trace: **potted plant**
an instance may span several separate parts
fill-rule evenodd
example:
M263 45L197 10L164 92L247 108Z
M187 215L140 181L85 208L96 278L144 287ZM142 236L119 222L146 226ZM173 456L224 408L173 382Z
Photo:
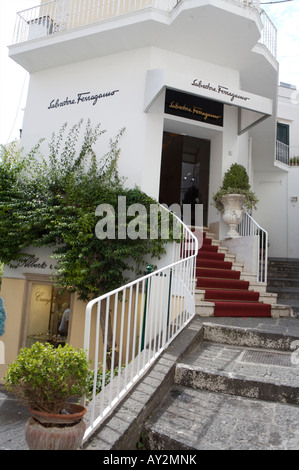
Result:
M25 437L30 450L72 450L77 448L81 445L85 430L85 424L83 418L87 408L71 402L71 398L83 396L89 390L90 367L84 351L74 348L68 344L55 348L52 344L36 342L29 348L21 349L16 359L9 367L5 377L7 389L28 407L32 416L26 424Z
M299 157L297 156L293 156L295 157L290 158L290 166L298 166L299 164Z
M234 238L239 236L237 229L238 225L241 223L244 211L244 207L249 210L256 207L258 200L255 194L251 191L247 172L244 166L234 163L225 174L223 178L222 185L218 191L213 196L213 203L216 208L223 213L223 220L229 227L229 231L226 235L227 238Z

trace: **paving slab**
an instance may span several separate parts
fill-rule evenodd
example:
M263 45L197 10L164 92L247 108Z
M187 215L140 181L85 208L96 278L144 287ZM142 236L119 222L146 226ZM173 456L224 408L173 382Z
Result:
M173 387L165 401L165 405L150 418L146 425L145 430L150 450L299 450L299 407L293 405L262 401L248 398L239 397L178 386Z
M18 403L15 398L8 393L4 387L0 386L0 450L29 450L25 439L24 428L25 424L29 418L30 414L26 408Z
M290 319L286 321L270 319L255 320L251 319L207 319L202 322L205 332L203 342L194 345L192 350L176 366L174 385L161 406L146 422L144 430L149 448L154 450L299 450L299 362L291 348L293 341L298 342L298 320ZM206 339L220 339L217 343Z
M262 408L260 401L242 397L224 396L217 394L211 395L211 392L203 391L189 391L182 395L183 399L192 400L196 403L197 398L192 398L194 393L200 392L202 405L206 404L202 411L206 409L209 416L218 422L219 429L225 429L214 442L220 448L227 446L242 448L248 444L248 439L253 440L252 434L255 423L251 420L251 425L244 429L246 423L245 410L250 410L251 416L254 410ZM172 344L170 348L157 362L151 372L157 379L157 370L161 381L160 370L165 376L172 365L167 363L174 361L179 343L184 343L182 350L186 347L188 341L192 341L195 336L194 332L198 331L207 323L221 326L246 329L260 333L271 333L275 335L281 335L287 339L299 340L299 320L290 318L270 319L248 318L201 318L196 316L192 322ZM267 441L271 448L297 448L297 430L299 426L298 407L288 404L267 402L261 414L255 412L260 427L267 426L269 415L275 418L273 432ZM116 412L111 420L99 430L103 439L99 436L84 450L95 450L99 449L106 450L115 449L116 443L120 438L121 428L119 422L123 422L124 414L126 419L125 431L127 434L131 424L126 421L136 422L137 417L144 409L145 396L151 387L144 389L150 376L133 392ZM0 450L28 450L24 434L24 426L29 417L27 409L18 404L14 397L8 394L0 384ZM228 417L219 423L220 418L214 408L214 415L208 411L209 403L215 403L223 409L233 409L237 404L243 419L238 419L238 424ZM244 436L244 441L238 437L238 428L242 430L242 435L248 434L247 441ZM180 386L176 386L172 401L180 391ZM213 434L217 427L210 427L209 434ZM206 447L212 443L206 439L205 443ZM190 421L190 428L196 424ZM136 402L134 392L139 398ZM230 433L231 438L224 438ZM110 435L113 430L114 436ZM227 352L231 354L232 350ZM106 439L109 434L110 438Z

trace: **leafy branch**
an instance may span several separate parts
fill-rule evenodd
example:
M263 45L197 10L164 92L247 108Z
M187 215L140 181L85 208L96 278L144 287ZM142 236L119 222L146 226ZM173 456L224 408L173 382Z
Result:
M124 271L132 271L139 274L146 270L146 256L159 258L165 251L166 240L161 237L154 240L150 239L149 223L150 205L157 203L138 188L126 189L124 180L119 177L117 166L120 150L119 145L124 129L110 141L108 150L100 155L93 148L105 131L98 125L93 128L88 120L82 139L82 120L69 130L66 123L57 134L53 134L49 146L49 153L47 157L43 156L40 151L42 140L25 156L13 146L1 149L0 174L0 231L1 235L0 260L7 265L31 255L29 247L53 246L53 256L56 260L56 283L60 288L77 292L80 299L87 301L124 284L127 280L124 276ZM115 231L121 228L117 208L119 195L126 197L127 205L138 203L143 204L147 211L146 239L109 239L99 240L95 234L95 227L98 220L95 214L96 207L101 204L110 204L115 210ZM127 217L126 228L131 221Z

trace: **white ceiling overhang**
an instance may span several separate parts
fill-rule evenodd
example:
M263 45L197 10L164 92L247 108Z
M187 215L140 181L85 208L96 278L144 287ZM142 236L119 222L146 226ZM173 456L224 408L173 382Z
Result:
M222 81L218 83L213 82L201 77L195 77L162 69L155 69L147 71L147 76L145 98L144 108L145 112L149 112L156 100L166 88L176 90L190 94L221 102L227 105L238 107L239 114L238 131L239 135L245 132L255 125L272 115L272 111L273 103L271 99L254 94L235 88L230 87Z

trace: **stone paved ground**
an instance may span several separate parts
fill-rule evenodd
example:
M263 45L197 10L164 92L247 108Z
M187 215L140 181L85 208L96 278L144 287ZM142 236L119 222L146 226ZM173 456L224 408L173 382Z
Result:
M172 388L166 406L151 419L150 425L147 429L150 448L154 450L164 449L173 450L299 450L299 406L262 401L217 393L196 390L179 386Z
M17 403L17 401L5 391L4 387L0 386L0 450L28 450L28 448L25 440L24 429L25 423L29 418L29 414L26 408Z
M270 343L272 347L279 348L298 340L299 328L299 320L289 319L282 320L266 319L208 319L199 322L210 325L210 338L217 338L223 341L229 336L233 341L241 336L230 333L241 327L249 345L204 341L193 348L191 352L180 361L176 369L175 383L162 405L148 420L145 427L149 448L155 450L165 449L174 450L299 450L299 365L297 356L295 362L291 352L280 349L264 349L257 346L258 341ZM230 331L216 329L212 335L213 325L230 326ZM250 333L254 330L259 333L257 338Z
M190 442L194 442L195 436L194 428L195 418L200 416L200 424L202 428L202 440L199 445L204 448L211 448L211 442L215 441L212 448L235 448L242 449L246 448L254 442L257 448L280 449L299 449L298 441L299 417L299 407L295 405L269 402L262 402L248 398L228 396L201 391L186 390L178 384L171 389L168 409L169 421L173 420L173 413L175 409L182 411L181 424L177 428L178 434L186 433L190 438ZM0 386L0 450L28 450L24 435L24 426L29 417L28 411L17 403L13 397L7 394L4 388ZM205 319L196 317L184 335L191 334L191 330L196 331L206 322L236 327L250 328L260 332L268 332L294 338L299 340L299 321L295 319L217 319L211 318ZM165 369L161 364L171 362L168 357L175 357L174 353L178 348L178 342L184 343L185 339L178 337L157 365L129 398L136 408L138 404L134 395L150 393L154 388L155 375L160 367L165 375ZM113 449L112 438L107 444L107 429L105 426L97 438L85 450ZM114 434L118 434L120 430L119 426L122 410L126 410L126 403L110 422L109 425L116 424L112 430ZM133 411L126 413L126 420L136 420ZM237 352L233 348L226 348L227 357ZM290 371L286 366L283 370L287 375ZM223 410L222 418L220 418L219 410ZM101 435L105 435L105 439L100 439ZM184 412L182 405L187 406ZM214 366L220 363L216 360ZM227 363L228 369L231 364Z

